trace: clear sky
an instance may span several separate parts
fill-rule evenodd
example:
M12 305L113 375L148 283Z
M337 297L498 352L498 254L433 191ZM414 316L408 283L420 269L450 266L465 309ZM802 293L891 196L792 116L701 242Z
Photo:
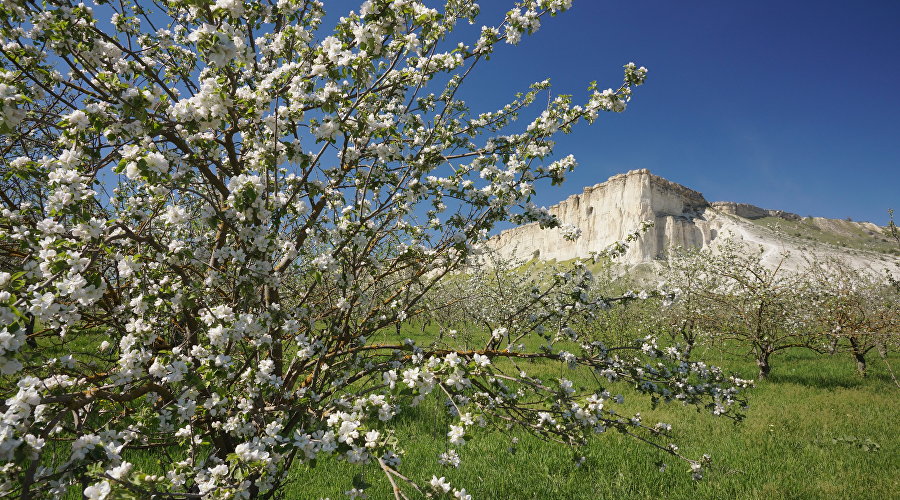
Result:
M483 111L503 103L531 82L550 77L557 93L570 93L583 102L588 82L597 80L602 89L620 84L622 64L632 61L649 69L648 82L638 89L628 110L622 115L605 114L593 127L581 127L559 141L558 153L575 153L580 165L563 186L538 190L537 204L549 205L619 172L641 168L699 191L710 201L729 200L809 215L887 223L887 208L900 209L900 1L709 1L631 0L627 2L575 0L573 9L555 18L546 17L540 31L517 46L503 48L475 74L464 94L474 110ZM504 0L482 0L482 24L496 24L513 2Z

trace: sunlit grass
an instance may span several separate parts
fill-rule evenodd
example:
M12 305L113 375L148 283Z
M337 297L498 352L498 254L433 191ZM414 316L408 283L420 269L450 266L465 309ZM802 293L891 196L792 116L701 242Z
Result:
M773 360L772 377L751 390L746 420L739 424L676 404L651 410L648 402L619 385L606 388L626 395L625 410L640 411L649 425L661 420L673 424L673 438L686 456L696 458L707 452L714 462L702 481L691 480L687 465L655 449L613 431L597 436L587 447L573 448L540 440L517 429L479 430L465 447L457 448L463 465L456 469L437 464L438 455L449 448L446 436L451 419L438 392L420 406L404 410L395 423L404 453L400 471L423 485L434 475L445 476L455 487L464 487L474 498L501 499L695 498L893 498L900 489L900 437L896 426L900 389L893 383L884 361L876 354L870 355L870 377L858 378L850 356L822 356L807 350L786 351ZM346 498L343 493L359 483L369 484L368 498L393 498L390 485L377 465L357 466L324 457L313 467L308 464L296 464L284 489L284 499ZM457 332L457 337L439 339L436 326L405 325L400 334L425 347L434 342L476 348L483 347L483 333ZM183 458L179 449L126 451L126 458L142 470L164 474L170 461ZM695 352L700 358L749 378L755 377L756 367L751 361L700 347ZM595 382L585 371L573 372L556 362L533 362L526 366L532 376L566 377L585 387ZM89 351L102 337L90 334L54 353ZM369 340L397 342L396 332L388 331ZM67 498L78 499L83 487L75 487ZM535 349L541 339L528 339L526 348ZM900 368L900 356L892 355L887 361ZM58 443L63 457L68 445ZM662 461L668 465L662 472L657 464Z
M788 220L778 217L763 217L756 219L750 219L753 223L784 235L791 236L812 242L823 243L835 246L896 255L899 251L896 242L883 233L876 233L872 234L855 223L849 221L835 220L828 221L833 230L822 229L810 217L799 220Z
M709 452L714 464L701 482L691 480L687 465L630 438L613 432L598 436L587 447L575 449L543 441L518 431L486 431L458 450L463 460L459 470L437 464L438 454L447 449L447 413L436 398L401 416L397 427L406 448L401 471L420 482L427 482L432 474L443 475L457 487L464 487L476 498L559 499L638 498L891 498L900 488L900 444L896 424L900 389L893 384L881 359L873 359L869 379L858 378L850 359L798 351L783 355L774 366L772 378L751 390L751 406L743 423L737 424L679 405L665 405L655 410L642 412L645 422L667 421L674 425L673 439L687 456L696 457ZM292 471L292 482L286 490L287 498L339 498L359 480L370 484L369 498L391 498L390 486L377 466L362 468L326 459L313 468L303 464ZM737 359L719 357L716 361L748 378L756 372L753 364ZM537 369L545 375L555 374L557 366ZM639 410L636 397L625 406ZM662 472L656 464L662 460L669 466ZM583 455L586 460L579 466L575 459ZM899 365L896 355L888 360Z

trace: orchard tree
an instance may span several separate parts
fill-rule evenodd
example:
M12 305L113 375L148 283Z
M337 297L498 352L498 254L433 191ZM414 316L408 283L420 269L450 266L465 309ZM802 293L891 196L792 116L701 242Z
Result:
M897 290L879 276L851 267L846 263L835 259L811 261L804 273L811 285L805 301L811 328L832 345L831 351L840 350L848 352L853 356L859 375L863 377L867 375L867 354L878 347L885 351L887 346L896 343L899 322L897 306L900 301Z
M805 282L800 275L782 268L786 255L773 266L765 262L764 248L742 248L740 243L733 240L727 240L708 257L708 269L715 274L715 287L706 298L715 310L715 336L724 348L748 349L757 363L759 379L767 378L771 370L771 356L783 350L794 348L811 348L815 346L801 316Z
M721 303L715 296L723 278L712 265L714 253L708 248L701 249L691 248L676 248L668 257L664 274L663 292L667 297L658 312L662 328L676 340L684 343L688 355L697 344L709 339L716 329Z
M620 344L622 340L635 340L630 334L639 329L642 319L638 314L625 311L627 304L657 297L659 292L620 291L622 278L614 276L610 260L625 253L629 243L641 236L643 229L627 235L624 240L589 258L563 262L533 260L526 262L506 258L491 250L485 251L480 259L465 271L439 283L425 299L433 304L429 309L441 326L441 332L452 332L469 344L473 338L488 338L489 346L511 348L529 338L542 338L549 350L555 342L577 339L587 342L599 340L608 344Z
M517 425L571 444L611 426L648 441L664 439L663 431L614 413L603 390L506 372L500 358L546 359L628 380L654 397L707 406L715 413L734 416L737 389L746 383L648 346L641 357L622 358L588 343L565 355L557 350L528 352L493 341L475 349L424 347L400 340L374 341L397 324L429 313L425 295L445 277L469 265L489 232L500 221L558 226L557 219L530 201L540 181L561 182L576 161L554 155L554 136L607 111L622 112L647 70L628 63L621 87L601 91L592 84L580 105L569 96L543 97L551 84L539 81L496 112L471 110L456 95L470 73L501 44L516 44L550 16L568 9L572 0L524 0L469 41L450 37L457 22L475 22L480 10L474 2L451 0L435 9L417 0L372 0L326 27L324 3L315 0L241 1L183 0L84 4L57 0L12 0L0 4L0 142L2 177L0 224L0 495L61 497L74 489L88 498L267 498L277 495L294 465L327 456L383 470L398 499L410 493L468 496L427 471L401 471L402 444L393 433L394 416L428 397L450 399L457 415L448 429L448 447L462 446L479 425ZM162 472L126 459L132 452L166 460ZM558 286L583 279L573 274L559 277Z

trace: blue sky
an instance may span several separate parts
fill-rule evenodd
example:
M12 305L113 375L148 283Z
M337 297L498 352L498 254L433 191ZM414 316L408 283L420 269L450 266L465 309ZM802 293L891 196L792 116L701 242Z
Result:
M583 100L587 84L595 79L602 88L619 86L622 64L632 61L649 68L649 77L623 115L606 114L592 127L582 127L559 141L558 153L575 153L580 165L563 186L540 189L536 202L547 206L615 174L639 167L702 192L709 201L730 200L809 215L887 223L887 209L900 207L900 1L843 2L751 2L634 0L616 3L594 0L576 0L572 10L555 18L546 18L540 31L516 47L504 47L474 74L463 95L477 111L495 108L531 82L550 77L557 93L570 93ZM479 24L497 24L512 1L484 0Z

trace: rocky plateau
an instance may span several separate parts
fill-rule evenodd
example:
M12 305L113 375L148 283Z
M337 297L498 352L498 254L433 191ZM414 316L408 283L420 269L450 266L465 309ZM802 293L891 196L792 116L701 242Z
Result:
M730 202L708 202L701 193L641 169L613 176L606 181L587 188L548 209L564 224L574 225L582 231L580 237L572 242L563 238L560 229L542 229L535 223L516 227L502 232L489 241L489 247L506 259L521 260L535 259L560 261L590 257L593 252L603 251L639 228L645 220L654 224L631 244L619 261L628 266L660 262L676 247L715 248L729 237L742 243L747 252L762 249L767 265L798 269L811 257L841 259L855 267L880 273L889 270L895 272L900 268L900 245L889 237L884 228L872 223L814 217L804 217L784 211L763 209L749 204Z

